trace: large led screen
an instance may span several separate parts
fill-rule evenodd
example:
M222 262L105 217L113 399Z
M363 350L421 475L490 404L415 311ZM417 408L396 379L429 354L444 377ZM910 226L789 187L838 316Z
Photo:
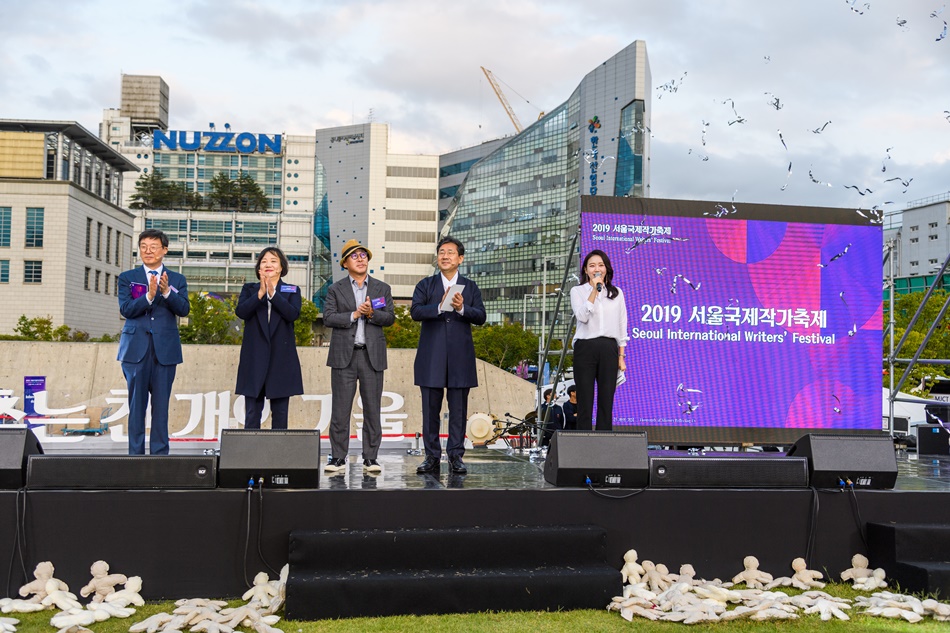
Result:
M628 316L627 381L616 390L613 429L647 430L651 442L791 442L810 430L845 432L881 430L880 403L882 344L882 229L875 219L860 211L851 210L653 200L600 202L596 197L582 199L581 258L593 248L607 252L614 270L614 284L624 292Z

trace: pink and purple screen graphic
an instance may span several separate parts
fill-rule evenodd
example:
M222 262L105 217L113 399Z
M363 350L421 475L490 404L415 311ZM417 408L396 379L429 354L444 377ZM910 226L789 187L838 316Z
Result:
M880 405L882 344L881 233L880 226L798 223L736 219L583 213L581 256L596 248L607 253L614 269L614 284L623 290L628 314L627 381L616 390L613 426L734 427L839 430L881 430Z

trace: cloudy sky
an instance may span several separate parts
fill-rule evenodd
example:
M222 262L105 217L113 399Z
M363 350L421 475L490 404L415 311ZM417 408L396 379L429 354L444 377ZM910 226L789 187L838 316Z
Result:
M170 86L170 128L192 130L229 122L235 130L265 133L311 134L314 129L374 120L391 124L391 150L400 153L441 153L514 132L479 67L483 65L501 79L509 101L525 124L565 101L586 74L634 40L645 40L652 72L652 197L868 208L879 204L888 212L902 209L907 202L950 192L950 38L945 37L950 13L941 0L596 0L510 0L163 0L154 3L117 0L0 0L0 118L75 120L96 133L103 108L119 106L121 73L161 75Z

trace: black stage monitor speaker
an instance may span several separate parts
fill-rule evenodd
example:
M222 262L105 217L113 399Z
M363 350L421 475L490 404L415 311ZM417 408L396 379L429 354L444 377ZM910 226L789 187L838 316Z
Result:
M917 451L918 455L950 455L950 434L945 427L939 424L925 424L916 426L917 440Z
M807 457L809 461L809 473L812 486L818 488L838 488L852 485L857 488L889 489L894 487L897 477L896 457L892 438L888 435L807 434L799 439L788 452L788 456Z
M227 429L222 431L219 470L219 486L229 488L243 488L252 483L257 487L263 477L263 486L273 488L318 488L320 471L320 431L298 430Z
M18 489L24 487L28 456L44 453L36 436L28 427L10 429L0 428L0 489Z
M28 489L80 489L84 490L133 489L213 489L216 485L216 457L203 455L123 455L119 456L99 455L34 455L29 459L26 485Z
M808 488L808 460L803 457L763 456L755 455L737 456L707 455L685 456L656 456L650 458L650 486L661 488Z
M592 486L637 487L646 487L649 480L649 468L646 432L557 431L553 436L544 466L544 479L554 486L587 486L589 482Z

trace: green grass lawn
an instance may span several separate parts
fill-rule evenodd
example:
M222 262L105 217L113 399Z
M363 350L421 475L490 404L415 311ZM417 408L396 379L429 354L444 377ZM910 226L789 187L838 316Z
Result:
M342 620L300 621L281 620L274 626L286 633L360 633L370 631L374 633L417 631L421 633L478 632L515 632L536 633L567 631L574 633L624 631L642 633L680 630L751 631L812 631L820 627L821 632L834 633L841 631L917 631L922 632L937 631L950 632L950 623L926 619L918 624L860 615L855 607L850 611L851 621L821 621L818 615L801 615L799 619L773 622L736 621L707 623L689 626L677 623L653 622L640 618L628 623L617 613L604 610L584 610L561 612L525 612L465 614L438 616L402 616L379 618L358 618ZM131 625L159 612L171 612L175 607L174 602L148 603L128 619L114 619L92 625L90 629L96 633L126 633ZM4 615L20 619L17 633L50 633L54 630L48 621L57 611L46 611L37 613ZM831 595L852 599L861 594L842 584L831 584L824 590ZM240 606L242 601L232 601L229 606ZM784 591L790 595L800 592L793 589Z

